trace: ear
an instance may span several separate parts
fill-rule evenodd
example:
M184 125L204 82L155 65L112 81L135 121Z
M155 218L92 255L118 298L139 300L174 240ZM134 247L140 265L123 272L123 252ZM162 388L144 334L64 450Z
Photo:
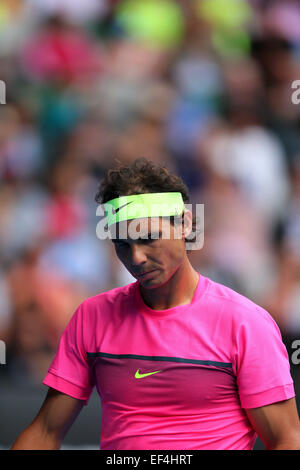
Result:
M184 239L189 236L192 231L192 225L193 221L192 220L193 218L192 213L190 210L186 209L183 215L182 234L182 238L184 238Z

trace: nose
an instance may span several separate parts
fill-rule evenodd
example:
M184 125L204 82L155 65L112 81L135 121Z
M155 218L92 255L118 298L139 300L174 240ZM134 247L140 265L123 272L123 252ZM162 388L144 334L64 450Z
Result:
M144 247L142 245L134 244L134 242L131 246L131 262L133 266L138 266L146 262L147 261L147 257L144 251Z

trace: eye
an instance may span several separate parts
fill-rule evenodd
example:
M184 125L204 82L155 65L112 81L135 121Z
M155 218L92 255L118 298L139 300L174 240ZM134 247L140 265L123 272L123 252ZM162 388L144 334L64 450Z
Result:
M153 243L160 239L161 238L161 234L155 234L153 235L149 234L148 237L139 239L139 242L145 244Z
M152 243L156 240L149 238L140 238L135 241L139 244L145 245L143 244L146 244Z

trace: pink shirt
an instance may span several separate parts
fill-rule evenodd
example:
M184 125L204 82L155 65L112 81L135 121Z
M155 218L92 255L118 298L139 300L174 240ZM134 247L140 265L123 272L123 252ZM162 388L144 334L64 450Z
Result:
M151 309L143 302L137 281L124 287L114 289L87 299L77 309L62 336L58 350L43 383L68 395L87 402L95 385L101 398L102 408L102 419L100 448L104 450L173 449L181 450L198 449L252 449L257 436L250 424L243 408L254 408L295 397L287 352L278 327L268 312L236 292L199 274L199 281L191 303L160 311Z

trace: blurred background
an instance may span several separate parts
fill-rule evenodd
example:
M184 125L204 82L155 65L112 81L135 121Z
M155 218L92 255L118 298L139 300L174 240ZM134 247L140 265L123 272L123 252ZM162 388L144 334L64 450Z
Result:
M60 336L75 309L85 298L134 280L119 263L108 240L100 241L96 236L97 215L94 199L99 181L115 161L130 162L141 156L157 161L181 175L190 190L191 203L205 203L205 240L203 249L189 254L193 266L201 273L232 288L267 309L280 327L290 358L293 352L292 342L300 337L300 105L291 104L292 82L300 78L300 2L291 0L0 0L0 79L6 83L6 104L0 105L0 339L6 342L6 364L0 366L0 448L8 448L37 412L48 390L41 384L56 350ZM63 448L98 448L101 417L98 397L93 393L89 406L84 409L66 439ZM293 365L290 359L297 397L300 396L300 365ZM264 448L258 439L255 448Z

